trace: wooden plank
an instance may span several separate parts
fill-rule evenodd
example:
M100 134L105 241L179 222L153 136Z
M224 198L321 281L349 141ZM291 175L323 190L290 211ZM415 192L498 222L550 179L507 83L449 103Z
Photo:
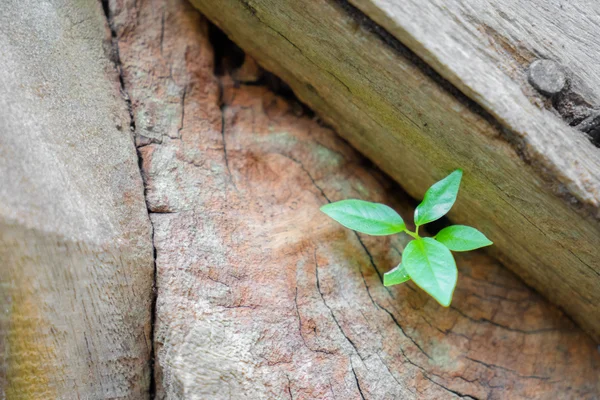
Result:
M113 5L125 85L132 101L148 201L155 234L158 292L155 338L157 398L178 399L361 399L361 395L368 399L525 398L592 398L599 390L600 356L594 343L565 316L483 252L459 256L460 277L453 308L444 309L412 283L385 289L379 276L398 262L406 237L360 237L319 213L319 206L346 197L361 197L390 204L407 218L414 211L405 194L333 132L264 87L250 61L231 73L251 85L213 74L213 55L234 54L218 40L209 41L207 21L184 0L143 1L130 0ZM217 65L231 65L230 59L217 58Z
M17 0L0 2L0 399L147 399L150 388L151 314L153 275L153 253L150 224L144 201L143 187L129 125L130 120L125 102L120 93L118 75L107 53L110 48L110 36L101 4L92 0L74 2L58 0L43 3Z
M600 151L588 142L580 132L564 123L561 113L570 124L577 124L600 109L600 24L595 16L600 15L600 3L587 0L566 2L542 0L530 1L516 0L440 1L349 0L357 7L413 51L462 92L479 104L514 135L521 145L527 147L526 160L542 164L551 176L566 187L578 200L598 208L600 196ZM553 60L564 72L567 78L564 89L549 101L528 82L528 69L533 62L541 59Z
M585 138L557 117L539 109L524 122L527 129L508 125L512 121L496 118L441 77L404 46L345 3L337 1L252 0L192 0L194 4L263 65L283 78L301 99L314 109L341 134L405 187L412 196L420 198L428 186L456 167L465 168L464 185L457 205L450 216L456 221L478 226L496 242L494 248L502 260L529 283L566 310L596 338L600 340L600 225L591 215L597 215L600 160L592 154L594 150ZM563 149L580 149L579 158L566 157L558 163L554 153L541 146L542 137L531 134L542 125L547 132L564 132Z
M541 98L527 85L526 71L533 60L542 58L557 61L565 70L570 82L563 94L573 92L584 99L588 106L600 107L600 67L596 66L600 53L600 38L597 34L600 27L597 17L600 13L600 3L589 0L578 0L567 2L544 0L527 1L519 0L498 1L494 0L465 1L461 0L442 1L436 0L426 2L410 1L401 2L390 0L349 0L353 4L430 64L441 74L471 97L477 96L479 104L498 113L519 114L529 109L524 99L524 95L534 105L539 106ZM472 55L471 62L465 62L465 55ZM433 24L436 30L423 28Z

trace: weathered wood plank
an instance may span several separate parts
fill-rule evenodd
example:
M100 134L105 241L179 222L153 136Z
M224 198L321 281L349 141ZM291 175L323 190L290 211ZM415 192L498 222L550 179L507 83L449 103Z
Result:
M129 126L127 107L120 93L118 75L106 52L111 49L110 38L101 4L95 0L38 2L17 0L0 2L0 398L13 400L50 399L147 399L150 387L151 311L153 276L153 254L149 220L144 202L142 182Z
M405 242L402 237L359 237L328 219L317 209L324 203L347 197L361 197L391 204L407 218L413 211L404 193L333 133L255 82L250 87L213 74L213 53L207 33L207 22L184 1L133 0L113 5L126 87L131 96L142 158L157 252L156 381L158 399L361 399L440 399L470 396L477 398L593 398L599 391L600 356L591 340L559 312L491 258L479 252L459 258L460 277L453 308L444 309L412 284L385 289L379 276L398 262ZM239 69L234 75L244 80L258 76L254 71L243 77Z
M492 112L519 115L530 109L524 96L534 105L539 106L541 98L527 84L526 71L532 61L539 58L557 61L567 73L570 83L565 93L574 92L585 100L588 106L600 107L600 69L597 65L600 54L600 38L597 33L600 27L597 17L600 13L600 3L590 0L578 0L567 2L544 0L527 1L519 0L498 1L492 0L466 1L462 0L417 2L413 1L398 2L391 0L350 0L350 2L408 46L465 93L478 98L478 102ZM463 62L467 54L473 56L470 63ZM422 28L435 23L436 30Z
M520 276L566 310L596 338L600 338L600 224L588 214L597 214L600 163L587 139L548 112L536 109L534 115L544 114L544 130L565 133L564 151L576 148L583 149L579 159L565 157L561 164L555 164L554 153L538 155L544 148L537 148L542 137L533 135L528 129L540 129L540 121L532 117L523 122L528 128L510 126L511 121L496 119L442 78L394 38L379 29L342 1L252 0L191 0L194 4L263 65L283 78L294 90L296 94L335 127L337 131L404 186L412 196L420 198L428 186L458 166L466 170L462 192L451 217L455 220L482 228L494 241L497 254ZM435 30L436 24L422 28Z
M505 127L509 129L527 149L527 160L541 164L580 201L591 204L597 210L600 203L600 151L586 140L584 135L564 123L559 112L567 113L566 118L569 123L577 124L600 108L600 23L597 18L600 13L600 2L585 0L566 2L543 0L488 0L466 1L461 0L439 1L349 0L357 7L392 34L464 93L480 105ZM528 83L528 67L537 59L551 59L563 70L569 81L550 103Z

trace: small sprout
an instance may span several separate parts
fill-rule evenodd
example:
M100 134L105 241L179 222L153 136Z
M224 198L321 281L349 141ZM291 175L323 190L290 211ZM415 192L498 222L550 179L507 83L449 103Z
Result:
M415 231L410 231L399 214L386 205L359 200L344 200L321 207L322 211L345 227L370 235L389 235L403 232L414 238L407 245L403 253L401 264L384 274L384 286L398 285L411 279L445 308L450 305L457 280L457 267L451 251L469 251L494 244L485 235L474 228L462 225L455 225L444 228L434 238L418 236L419 227L442 217L451 209L456 200L462 176L462 170L458 169L440 181L431 186L426 193L423 200L417 207L414 214Z

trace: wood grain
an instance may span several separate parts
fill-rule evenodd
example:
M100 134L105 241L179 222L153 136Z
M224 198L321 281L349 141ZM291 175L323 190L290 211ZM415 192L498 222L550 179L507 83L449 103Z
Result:
M83 399L148 399L151 373L151 308L154 264L150 225L125 102L121 96L118 74L109 56L112 46L101 3L92 0L35 2L18 0L0 2L0 398L12 400Z
M404 192L329 129L324 127L297 107L266 89L251 61L231 73L248 84L213 75L214 56L205 19L185 1L132 0L113 5L125 85L132 101L138 137L157 254L156 377L157 399L339 399L554 398L593 399L599 392L600 357L593 342L567 318L490 257L478 252L458 257L460 276L453 307L445 310L411 283L385 289L380 276L399 262L406 237L361 237L330 220L317 210L325 203L352 196L388 203L408 219L414 210Z
M571 315L596 338L600 341L600 226L598 222L598 158L589 141L559 118L530 104L523 112L532 112L515 126L497 112L491 114L438 74L404 45L345 2L335 1L252 0L192 0L194 4L265 67L282 77L300 98L315 110L345 138L400 183L413 197L421 198L428 186L457 167L465 168L464 184L456 206L450 215L453 220L481 228L496 244L493 248L510 268ZM556 163L556 149L545 151L551 144L541 142L544 137L551 139L564 133L561 152L574 152ZM478 55L464 54L463 61L467 64ZM436 31L434 24L421 28Z
M461 91L480 105L513 134L522 146L527 146L527 161L541 163L551 176L565 186L578 200L591 204L597 210L600 198L600 151L588 142L583 134L566 125L554 107L527 82L527 69L536 59L552 59L563 67L569 78L569 86L560 96L577 96L589 107L588 113L572 122L579 122L590 114L593 107L600 108L600 69L597 65L600 58L600 23L595 16L600 15L600 3L587 0L578 0L566 3L546 0L526 1L522 0L436 1L350 0L353 4L413 51L429 65Z

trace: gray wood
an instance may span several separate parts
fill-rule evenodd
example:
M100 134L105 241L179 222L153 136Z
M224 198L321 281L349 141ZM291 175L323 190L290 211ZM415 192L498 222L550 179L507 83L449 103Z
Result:
M150 383L151 313L153 274L153 252L149 223L135 149L129 129L129 115L119 87L118 74L108 56L112 48L101 3L94 0L15 1L0 2L0 399L143 399L148 397Z
M487 90L480 93L448 77L456 86L451 85L392 36L373 25L372 21L343 1L243 0L192 0L194 4L263 65L289 83L299 97L314 109L343 136L403 185L413 197L420 198L429 185L455 168L462 167L466 172L460 197L450 217L459 222L477 226L495 241L494 252L513 270L569 313L596 338L600 339L600 226L598 220L600 156L587 138L547 108L547 101L528 84L526 68L535 57L522 60L523 68L502 75L496 70L472 70L468 65L486 64L485 55L458 48L448 39L460 31L444 31L445 21L453 14L440 11L429 24L419 23L417 2L410 22L417 30L440 33L435 49L460 55L462 70L454 73L467 81L474 81ZM505 44L490 30L475 32L498 46ZM371 16L378 15L373 3L361 2ZM403 37L402 43L416 49L420 42ZM380 11L380 23L391 21L398 26L390 16ZM435 58L423 55L425 62L438 69ZM589 81L595 72L589 72L580 79ZM418 3L426 12L432 5ZM588 31L583 37L592 37L595 31ZM520 113L511 112L516 107L521 109Z
M412 0L405 1L385 0L349 0L422 57L440 73L465 90L477 92L490 104L498 103L502 98L510 93L517 94L520 89L527 97L533 97L522 79L522 70L536 58L555 60L569 71L573 90L595 106L600 106L600 68L597 63L600 56L600 38L597 33L599 28L600 3L593 0L558 1L554 0L473 0L431 0L423 2ZM494 84L501 82L513 82L506 92L490 92ZM463 62L466 55L477 55L467 63Z

